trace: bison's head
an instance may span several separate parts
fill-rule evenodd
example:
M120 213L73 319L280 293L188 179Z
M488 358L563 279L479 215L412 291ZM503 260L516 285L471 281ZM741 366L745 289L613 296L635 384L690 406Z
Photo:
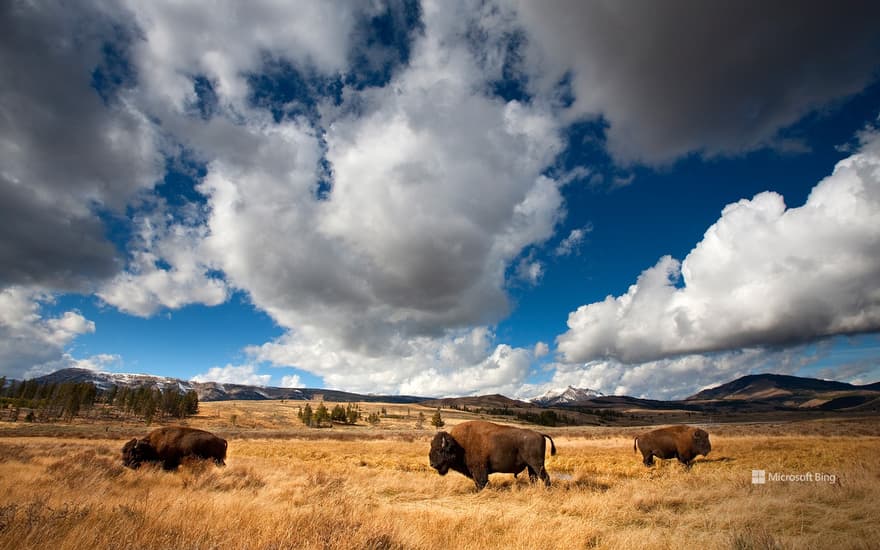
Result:
M711 450L711 446L708 433L701 429L694 430L693 442L695 452L706 457Z
M122 453L123 465L133 469L137 469L143 461L152 459L155 455L155 451L148 441L143 439L139 440L135 438L127 442L122 449Z
M429 456L431 467L437 470L440 475L445 475L454 464L463 460L464 450L447 432L441 431L436 434L432 441Z

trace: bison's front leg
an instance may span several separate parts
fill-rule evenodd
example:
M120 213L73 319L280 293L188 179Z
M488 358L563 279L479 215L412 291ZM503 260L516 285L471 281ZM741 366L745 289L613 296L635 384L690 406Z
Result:
M479 466L475 467L471 467L469 468L472 474L473 480L478 491L482 490L488 483L488 471L485 466Z

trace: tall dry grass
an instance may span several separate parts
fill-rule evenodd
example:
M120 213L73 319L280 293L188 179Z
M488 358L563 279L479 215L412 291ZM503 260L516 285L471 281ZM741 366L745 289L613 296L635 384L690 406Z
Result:
M0 548L21 549L143 548L147 549L274 548L340 549L637 548L877 548L880 436L858 434L863 428L840 423L803 427L766 426L726 427L713 431L713 452L689 471L669 460L647 470L633 451L629 432L617 434L568 430L551 431L560 453L546 462L554 484L550 489L528 483L527 476L492 475L487 490L477 493L471 481L455 473L440 478L427 462L431 430L349 431L353 436L316 439L315 430L276 437L278 426L241 437L220 432L231 439L226 469L199 462L186 464L175 474L148 467L135 472L121 467L119 452L125 438L23 437L21 432L0 431ZM752 468L784 473L819 472L836 475L838 483L751 483Z

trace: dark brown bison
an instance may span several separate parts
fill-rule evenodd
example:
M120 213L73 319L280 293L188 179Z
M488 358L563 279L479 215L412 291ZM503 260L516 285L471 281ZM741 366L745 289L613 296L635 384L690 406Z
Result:
M136 470L144 462L161 462L165 470L175 470L185 457L193 457L201 459L213 459L217 465L224 466L227 448L227 441L203 430L185 427L163 427L154 430L142 439L132 439L125 444L122 450L123 465Z
M676 458L682 463L689 468L697 455L707 456L711 449L708 433L701 429L683 425L678 425L654 430L639 435L634 438L634 451L640 450L643 456L643 461L646 466L651 466L655 456L662 459L669 459Z
M546 445L544 439L551 440L551 455L556 455L556 448L551 437L532 430L505 426L483 421L468 421L453 427L450 433L443 431L437 433L432 441L429 456L430 464L442 476L452 469L472 479L478 491L485 487L488 482L488 475L492 473L511 473L515 475L527 468L532 482L542 479L546 486L550 486L550 479L544 467Z

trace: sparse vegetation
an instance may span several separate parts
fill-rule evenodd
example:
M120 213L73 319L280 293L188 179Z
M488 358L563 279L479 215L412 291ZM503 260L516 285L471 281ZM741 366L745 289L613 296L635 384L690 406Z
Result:
M376 426L381 422L381 419L378 413L374 412L368 415L367 420L368 424L375 427Z
M871 548L878 517L875 501L880 484L875 455L880 445L880 423L870 420L800 422L788 424L738 424L709 427L714 450L688 472L674 461L661 461L655 468L646 469L632 449L632 436L642 428L581 427L547 428L560 452L546 461L554 485L549 489L528 483L528 476L492 475L487 489L477 494L471 481L453 472L441 478L427 463L431 432L412 428L418 413L429 419L433 409L412 406L413 418L391 404L380 425L340 425L331 430L312 430L295 420L302 402L207 402L189 424L210 430L230 440L226 469L202 462L185 463L176 474L149 466L137 471L122 468L119 453L126 439L142 433L142 425L67 423L0 423L0 548L38 549L118 548L122 549L281 548L329 549L368 548L561 548L808 548ZM824 472L836 475L836 483L751 483L752 468L776 472ZM443 409L445 423L453 425L475 414ZM238 427L228 424L231 414L239 417Z
M335 423L340 423L354 425L360 418L360 412L358 406L350 402L345 408L340 403L334 406L331 412L331 421Z

